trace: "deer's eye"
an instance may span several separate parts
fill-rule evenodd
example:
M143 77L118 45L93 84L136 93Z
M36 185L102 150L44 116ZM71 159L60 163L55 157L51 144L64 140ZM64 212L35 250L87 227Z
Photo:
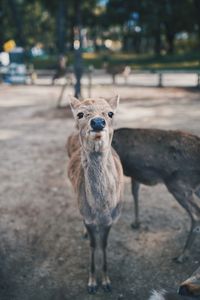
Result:
M114 113L112 112L108 112L108 115L111 119L113 117Z
M83 112L79 112L77 115L78 119L79 119L83 118L84 114Z

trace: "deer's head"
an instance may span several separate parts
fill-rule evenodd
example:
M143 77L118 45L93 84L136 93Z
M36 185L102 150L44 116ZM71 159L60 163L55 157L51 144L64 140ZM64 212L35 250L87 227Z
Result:
M70 97L70 103L73 114L76 121L77 127L79 131L81 143L84 149L88 151L102 152L106 150L110 146L112 138L113 132L113 122L114 116L118 105L119 99L119 95L108 100L101 98L97 98L95 99L91 98L85 99L81 101L73 97Z

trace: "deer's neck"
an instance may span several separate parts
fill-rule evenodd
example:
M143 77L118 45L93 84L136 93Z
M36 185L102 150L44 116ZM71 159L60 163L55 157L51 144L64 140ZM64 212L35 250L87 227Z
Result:
M101 195L105 193L107 185L110 180L110 176L111 170L109 167L111 167L112 163L112 155L110 149L109 151L101 153L100 152L96 152L84 153L82 156L82 160L85 177L86 182L92 194L98 199Z
M98 152L82 153L82 163L84 171L85 183L85 188L86 192L87 200L92 208L96 212L100 219L105 218L107 223L111 217L111 211L114 206L116 200L114 196L116 193L116 173L114 161L111 151L111 148L106 152L100 153Z

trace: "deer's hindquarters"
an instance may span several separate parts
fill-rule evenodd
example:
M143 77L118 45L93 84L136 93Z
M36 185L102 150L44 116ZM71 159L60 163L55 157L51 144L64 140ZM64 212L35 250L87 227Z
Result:
M183 262L188 255L192 244L200 230L200 188L200 138L191 134L177 131L169 131L154 129L142 129L120 128L115 131L112 142L114 148L120 157L123 166L124 174L132 178L132 192L134 197L136 210L135 217L136 221L133 227L138 227L139 220L138 215L138 191L137 187L134 183L135 179L139 183L151 186L158 183L164 183L169 191L183 208L186 210L191 220L191 228L183 251L176 261Z

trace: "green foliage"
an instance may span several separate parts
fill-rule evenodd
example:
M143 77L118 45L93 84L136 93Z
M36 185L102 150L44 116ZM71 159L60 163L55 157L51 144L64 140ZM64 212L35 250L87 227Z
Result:
M181 54L171 55L160 56L150 55L127 55L126 53L125 57L123 54L119 55L114 55L110 57L110 64L118 64L129 65L133 68L131 69L140 70L157 70L161 69L166 70L171 70L175 69L184 70L191 70L196 69L200 70L200 56L199 52L196 52L192 53Z
M77 3L81 3L82 18L81 19L83 26L93 26L95 22L95 9L97 1L95 0L85 0L81 1L73 0L64 1L56 0L52 1L44 0L0 0L0 24L1 22L0 31L1 35L0 40L1 45L9 39L15 39L18 45L22 45L28 47L35 45L37 43L43 43L47 49L53 47L55 51L55 47L58 31L58 24L59 14L58 16L59 5L62 1L63 15L65 22L61 23L61 27L64 23L64 38L67 43L67 38L69 39L70 30L74 27L76 17Z
M78 21L82 27L87 28L88 37L94 41L94 46L97 50L97 40L109 38L122 41L123 49L128 51L142 53L150 50L157 54L162 54L163 51L170 53L178 51L186 51L200 47L200 0L145 0L141 1L137 0L108 0L105 6L102 5L100 0L13 0L0 0L0 47L6 41L14 38L17 44L29 48L37 43L42 43L47 51L54 53L68 49L73 49L74 31ZM177 33L186 32L189 37L186 41L177 41ZM80 9L81 13L79 17L77 13ZM137 18L133 17L135 13L139 16Z
M172 55L157 56L149 54L142 55L123 53L110 53L106 52L102 53L94 53L90 54L88 53L84 54L84 61L85 69L92 65L96 68L102 68L103 64L105 61L110 65L116 66L117 65L129 65L134 70L152 70L150 71L159 70L200 70L200 54L197 50L197 52L189 52L180 54ZM32 61L36 69L55 69L57 62L57 56L52 56L52 55L45 58L36 58ZM72 54L68 56L69 61L69 65L72 65L74 59Z
M31 46L35 45L36 43L40 43L44 44L47 49L54 46L54 39L51 38L55 35L55 20L47 9L43 4L42 1L33 1L31 2L26 0L26 5L23 5L22 9L23 21L24 26L23 27L24 31L23 32L25 37L26 43L28 47Z
M200 22L199 18L200 12L199 0L163 0L159 1L155 0L132 1L114 0L109 0L107 5L106 18L109 27L110 24L121 26L121 35L123 36L124 44L124 49L128 50L133 49L135 44L135 51L141 51L141 41L145 39L150 41L156 53L160 53L163 47L170 53L174 52L175 48L174 49L176 34L180 32L195 33L198 31L200 36ZM141 27L141 32L138 36L135 31L136 26ZM133 14L137 12L139 16L139 19L134 19ZM127 41L128 39L128 46L127 47Z

